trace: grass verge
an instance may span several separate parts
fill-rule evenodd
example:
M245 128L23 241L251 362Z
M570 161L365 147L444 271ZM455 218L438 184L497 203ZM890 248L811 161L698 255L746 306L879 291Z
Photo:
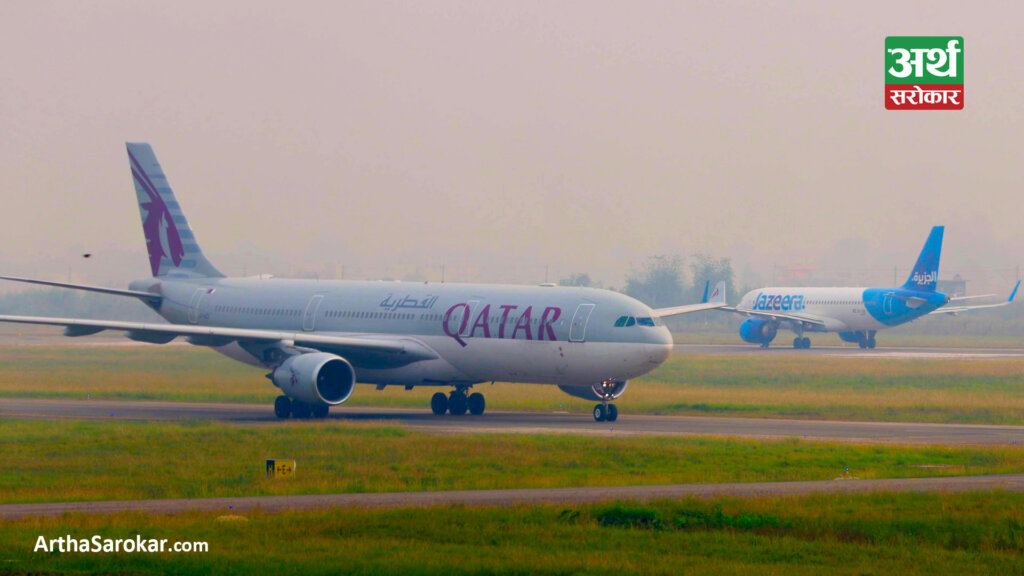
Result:
M196 513L168 516L126 513L109 516L68 515L64 517L0 522L0 571L11 573L250 574L272 570L275 574L398 573L437 574L847 574L1020 574L1024 569L1024 499L1021 494L976 493L955 495L911 494L838 495L789 498L688 500L645 503L625 502L580 506L521 506L509 508L442 507L383 510L335 509L267 515L257 513L232 521L214 514ZM208 542L210 552L189 554L59 553L32 552L39 537L132 538L137 534L147 539Z
M803 440L763 441L691 437L607 436L494 434L431 434L369 424L343 422L295 422L272 426L252 426L203 422L177 423L12 420L0 422L0 460L7 464L0 478L0 503L93 500L184 498L294 494L522 488L722 482L828 480L848 475L861 478L911 477L1024 472L1024 448L1014 445L980 448L873 446L825 443ZM264 460L270 458L296 459L298 472L293 480L275 480L264 477Z

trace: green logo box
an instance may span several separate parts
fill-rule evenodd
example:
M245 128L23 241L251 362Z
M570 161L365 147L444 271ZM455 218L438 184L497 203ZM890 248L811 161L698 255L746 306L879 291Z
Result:
M885 84L964 84L964 42L962 36L890 36L885 38Z

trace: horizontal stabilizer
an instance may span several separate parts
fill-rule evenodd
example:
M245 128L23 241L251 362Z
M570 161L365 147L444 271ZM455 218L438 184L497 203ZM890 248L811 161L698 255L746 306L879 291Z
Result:
M101 293L105 294L125 296L137 298L155 303L159 303L162 299L161 295L148 292L109 288L96 286L66 283L49 281L18 277L0 276L0 280L5 280L33 284Z
M931 314L943 314L956 315L962 312L981 309L1002 307L1012 303L1017 293L1022 281L1018 280L1007 300L999 303L994 304L970 306L959 306L955 307L945 306L930 313Z

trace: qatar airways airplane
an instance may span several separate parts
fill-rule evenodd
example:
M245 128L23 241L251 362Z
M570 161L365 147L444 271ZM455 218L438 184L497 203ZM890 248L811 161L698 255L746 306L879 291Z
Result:
M149 144L126 144L153 277L131 282L129 290L2 276L9 280L137 298L169 322L153 323L0 315L0 321L63 326L66 336L86 336L106 330L122 331L131 340L161 344L182 337L194 345L211 347L231 358L269 370L267 376L281 391L273 407L278 418L326 417L330 407L347 401L357 382L387 386L452 388L451 394L435 393L430 401L434 414L483 414L485 397L471 388L477 384L496 381L555 385L572 396L599 401L593 412L596 421L616 421L618 412L612 401L625 392L628 380L649 372L669 358L674 340L660 318L725 306L724 282L715 288L720 297L687 306L653 309L626 295L599 289L573 287L227 278L205 258Z
M861 348L876 348L876 331L909 322L927 314L956 314L970 310L1003 306L1011 304L1020 285L1019 280L1007 300L1001 303L973 306L946 306L952 302L994 296L986 295L952 298L936 290L944 226L934 226L908 279L902 286L893 288L862 288L844 287L822 288L793 288L767 287L748 292L737 306L720 308L750 317L741 323L739 333L743 340L767 348L776 336L780 327L786 327L795 332L793 348L810 348L810 339L803 335L807 332L836 332L843 341L859 344Z

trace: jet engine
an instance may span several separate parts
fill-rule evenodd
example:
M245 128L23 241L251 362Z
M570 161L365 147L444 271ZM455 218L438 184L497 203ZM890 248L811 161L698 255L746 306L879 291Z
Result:
M865 332L861 331L852 331L850 332L842 332L838 333L839 336L843 341L851 343L862 343L867 341L867 336Z
M744 341L757 344L768 344L776 337L778 326L776 323L767 320L756 318L743 320L739 329L739 334Z
M338 405L346 401L353 391L356 380L355 369L344 358L328 353L319 352L291 356L272 372L272 380L285 394L293 399L312 404Z
M604 384L601 383L590 386L568 386L560 385L558 386L562 391L571 396L588 400L597 401L601 401L603 398L602 392L609 395L609 399L616 399L622 395L628 386L628 381L617 381Z

